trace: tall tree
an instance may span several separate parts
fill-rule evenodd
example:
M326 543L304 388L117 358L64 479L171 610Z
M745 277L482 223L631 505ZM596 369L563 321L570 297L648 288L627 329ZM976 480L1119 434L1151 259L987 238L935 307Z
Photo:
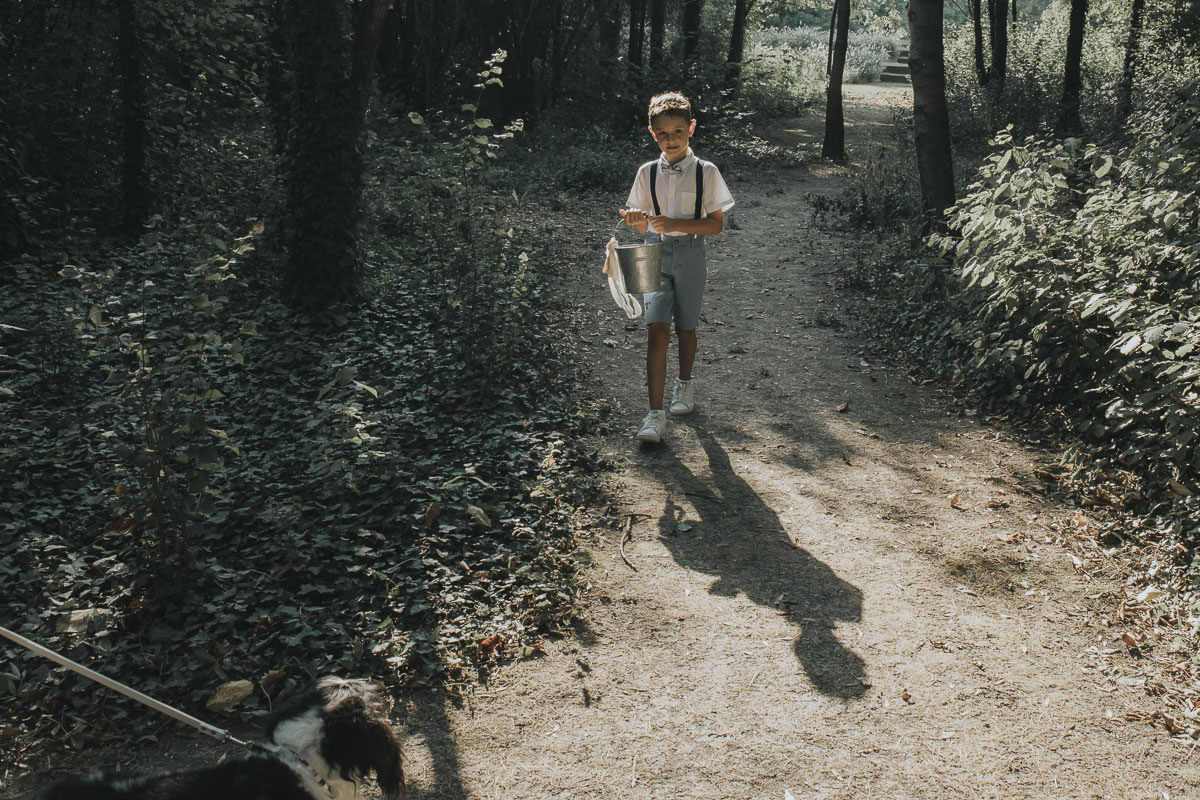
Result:
M1141 38L1144 22L1145 0L1132 0L1129 25L1125 48L1124 60L1121 80L1118 88L1117 119L1122 121L1129 117L1132 107L1132 92L1137 59L1141 44Z
M1006 81L1007 71L1008 43L1008 22L1009 0L988 0L989 20L989 34L991 61L987 82L997 93L1002 92Z
M988 72L985 60L982 19L982 5L981 0L969 0L969 13L973 29L973 43L975 71L978 83L982 86L986 85L990 76Z
M621 33L622 5L618 3L605 2L598 5L598 32L605 58L615 60L619 58L620 53Z
M828 79L824 139L822 149L822 156L838 161L845 161L845 138L842 87L848 44L848 33L850 14L850 0L835 0L834 28L835 32Z
M662 64L665 21L665 0L650 0L650 14L649 63L652 70Z
M393 12L387 16L378 55L380 80L388 90L404 95L417 108L433 107L444 100L449 75L460 53L459 48L468 33L469 22L478 18L477 9L467 7L466 0L396 0ZM463 61L478 64L490 51L473 53Z
M1088 0L1071 0L1064 75L1063 91L1057 128L1060 134L1076 133L1081 130L1080 106L1082 87L1082 56L1084 32L1088 10Z
M118 51L117 56L120 78L121 114L121 190L122 228L126 236L138 237L149 214L150 202L146 166L147 128L146 83L144 72L144 58L135 0L118 0Z
M943 22L944 0L910 0L908 10L910 37L910 66L913 88L914 118L914 137L923 207L933 224L940 225L942 213L954 203L954 184L949 117L945 93Z
M735 0L734 16L732 26L726 69L727 88L734 92L740 79L741 64L744 57L745 38L748 16L754 0Z
M776 9L778 26L781 28L787 27L788 11L788 4L787 0L777 0Z
M276 100L287 105L283 161L286 212L287 254L281 291L292 306L316 310L359 299L360 267L357 248L358 216L363 177L362 144L367 106L371 93L374 59L390 0L362 0L349 11L341 0L278 0L277 19L288 79L284 95Z
M684 0L681 28L683 44L682 50L684 61L692 60L698 47L701 27L704 0Z
M644 39L645 35L646 9L647 0L629 0L629 7L628 64L630 69L635 72L640 72L643 62Z

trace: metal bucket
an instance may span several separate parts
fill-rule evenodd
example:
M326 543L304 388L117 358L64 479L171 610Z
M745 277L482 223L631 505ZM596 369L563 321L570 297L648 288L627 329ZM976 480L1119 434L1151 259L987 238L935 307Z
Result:
M627 291L631 293L640 293L655 292L659 290L661 274L661 243L641 243L624 245L618 244L616 248L618 261Z

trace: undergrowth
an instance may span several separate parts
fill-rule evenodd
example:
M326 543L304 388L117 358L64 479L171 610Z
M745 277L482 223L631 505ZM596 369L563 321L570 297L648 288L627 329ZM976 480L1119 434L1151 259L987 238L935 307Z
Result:
M394 689L431 685L454 693L501 661L536 655L545 636L568 628L583 604L574 552L597 492L593 477L604 464L580 442L605 411L570 399L579 376L547 322L556 305L547 288L553 267L539 258L536 231L520 224L519 199L458 155L485 129L471 118L464 139L401 119L378 124L370 149L375 167L367 198L371 223L360 243L372 277L370 298L333 325L306 320L283 307L270 280L270 222L203 222L155 232L126 248L86 239L10 265L0 332L0 466L7 477L0 509L0 615L12 629L168 702L209 717L202 705L219 683L244 679L259 688L236 708L267 708L269 681L331 673L374 676ZM32 655L6 651L0 661L0 690L20 703L6 703L4 760L16 764L29 749L121 740L142 710L111 702L108 691ZM436 193L440 204L420 212L413 181Z

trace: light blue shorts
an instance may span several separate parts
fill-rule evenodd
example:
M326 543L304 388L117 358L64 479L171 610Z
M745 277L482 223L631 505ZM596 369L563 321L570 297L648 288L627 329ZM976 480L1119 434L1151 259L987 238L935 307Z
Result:
M662 266L659 291L644 294L645 324L674 322L678 330L694 330L699 322L706 278L706 264L704 236L660 236L656 234L648 234L646 242L663 241Z

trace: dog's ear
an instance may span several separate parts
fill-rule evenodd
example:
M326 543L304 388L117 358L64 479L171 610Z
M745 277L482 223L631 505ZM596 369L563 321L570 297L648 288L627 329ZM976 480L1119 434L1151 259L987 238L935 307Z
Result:
M352 695L328 706L324 712L325 733L321 747L322 755L328 763L345 777L364 776L373 771L386 800L404 800L407 796L404 778L400 742L384 717L362 696Z

